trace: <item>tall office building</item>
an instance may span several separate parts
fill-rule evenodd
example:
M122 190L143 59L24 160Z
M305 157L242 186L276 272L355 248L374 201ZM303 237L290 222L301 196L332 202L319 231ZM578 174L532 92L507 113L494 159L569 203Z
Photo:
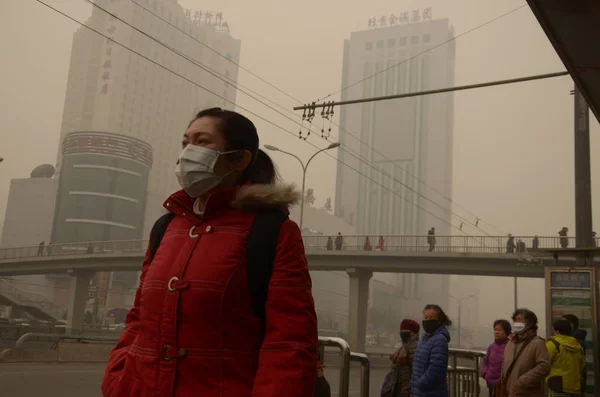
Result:
M64 142L67 134L78 131L101 131L138 139L149 144L153 153L153 164L148 180L148 193L145 234L162 209L162 203L168 195L179 188L174 173L175 162L181 149L181 138L193 114L202 108L214 106L233 108L232 104L208 92L208 90L231 101L236 100L236 88L211 74L100 10L95 8L86 24L143 55L206 88L205 90L87 29L82 27L74 35L60 141ZM98 0L99 5L168 46L236 82L238 75L238 66L206 47L210 47L238 64L241 42L230 35L228 26L221 13L185 10L174 0L137 0L138 3L152 12L147 11L128 0ZM198 40L194 40L152 14L156 14ZM62 152L58 153L57 170L61 170Z
M446 197L452 197L453 120L454 102L452 93L448 93L346 106L341 108L340 142L355 153L357 157L340 150L339 159L359 171L363 176L338 162L336 194L336 215L353 224L358 234L387 235L424 235L430 227L435 227L438 235L449 234L450 215L421 196L425 196L451 210L450 204L435 191ZM389 25L388 19L382 17L381 22L387 26L352 33L350 39L345 41L344 52L342 87L352 86L342 92L341 100L399 94L454 86L455 50L453 41L434 49L434 47L451 39L454 33L447 19L424 20L414 23ZM360 161L356 157L365 159L384 173ZM436 218L425 211L436 214L445 221ZM423 16L431 16L429 9ZM372 20L369 25L375 25L377 20Z

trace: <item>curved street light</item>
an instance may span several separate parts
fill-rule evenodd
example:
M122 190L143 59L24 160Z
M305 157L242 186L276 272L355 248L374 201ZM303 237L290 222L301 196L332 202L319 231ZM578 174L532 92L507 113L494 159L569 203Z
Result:
M283 153L295 158L301 165L303 171L302 186L301 191L302 193L299 226L302 232L303 228L304 205L305 197L305 184L307 169L312 160L320 153L329 150L336 148L340 146L340 142L335 142L330 144L325 148L318 151L311 156L305 164L297 155L292 153L282 150L277 147L270 145L264 145L264 148L271 151Z

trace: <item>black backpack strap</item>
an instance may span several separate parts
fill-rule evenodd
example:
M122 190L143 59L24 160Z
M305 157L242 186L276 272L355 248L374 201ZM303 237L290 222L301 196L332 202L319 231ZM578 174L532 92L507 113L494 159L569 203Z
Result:
M151 230L150 236L149 249L150 261L153 260L170 222L174 218L175 214L171 213L166 213L159 218L154 224Z
M265 307L276 251L280 229L283 222L288 218L288 214L280 210L272 210L257 213L249 231L246 250L246 269L249 289L251 294L251 302L253 310L256 316L265 319Z
M557 354L560 353L560 343L556 340L554 338L550 338L547 340L551 342L555 345L557 353Z

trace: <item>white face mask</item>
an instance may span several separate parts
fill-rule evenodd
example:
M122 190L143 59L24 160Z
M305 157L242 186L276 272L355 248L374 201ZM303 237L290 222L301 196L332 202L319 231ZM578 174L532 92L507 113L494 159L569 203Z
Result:
M515 322L513 325L513 332L517 333L523 331L525 328L525 324L520 322Z
M195 198L200 196L221 183L224 176L219 176L215 174L214 169L216 163L220 155L232 153L237 151L219 152L205 147L188 144L181 152L175 171L179 183L185 192L191 197Z

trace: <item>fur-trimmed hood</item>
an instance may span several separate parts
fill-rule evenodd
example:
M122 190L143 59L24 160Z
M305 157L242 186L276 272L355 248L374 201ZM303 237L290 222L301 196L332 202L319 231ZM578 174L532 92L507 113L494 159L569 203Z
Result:
M296 189L294 184L252 184L240 187L237 191L234 199L231 204L236 208L244 210L248 210L270 208L282 208L287 209L300 201L301 197L301 192Z
M249 211L262 209L277 208L285 211L289 211L289 207L298 203L301 198L301 192L298 191L293 184L287 184L280 183L276 184L249 184L234 188L220 189L211 194L207 202L207 207L204 211L209 211L218 207L229 206L237 209ZM182 189L169 197L163 204L166 210L182 214L193 213L193 209L196 199L188 196Z

